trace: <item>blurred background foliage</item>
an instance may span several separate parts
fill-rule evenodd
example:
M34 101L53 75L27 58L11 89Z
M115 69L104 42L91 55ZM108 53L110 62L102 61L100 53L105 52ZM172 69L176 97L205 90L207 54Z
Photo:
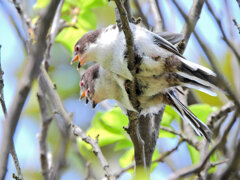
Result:
M114 3L104 0L65 0L62 10L62 17L70 27L63 29L57 36L51 52L51 57L49 74L53 82L56 84L57 90L68 112L73 112L73 119L75 123L85 129L88 135L93 138L98 137L98 141L114 172L133 164L133 147L131 142L123 127L127 126L128 122L127 118L120 108L114 107L116 102L108 101L97 106L95 110L91 110L91 105L85 105L84 101L79 102L79 79L84 70L77 71L75 66L70 65L74 45L79 38L86 32L115 23ZM17 84L18 79L22 75L27 60L26 52L21 41L25 39L21 23L16 11L11 3L6 0L0 1L0 11L6 18L5 26L1 26L2 60L2 64L4 72L6 102L8 107L12 100ZM40 170L39 153L39 146L36 136L39 132L40 122L39 108L36 96L37 88L37 82L35 82L30 95L20 122L15 136L16 148L20 161L25 179L42 179ZM205 6L196 29L203 35L204 41L212 51L216 58L216 62L230 83L234 90L239 92L239 66L234 56L221 39L219 31L210 17ZM61 179L83 179L86 172L85 162L91 162L91 174L96 178L102 177L103 173L100 165L93 153L90 146L80 140L78 142L78 149L84 158L77 156L70 142L68 142L66 152L66 164L63 166ZM165 162L153 163L152 168L152 179L164 179L174 170L199 162L199 153L195 148L188 144L182 142L177 151L167 158ZM210 113L214 112L221 106L226 103L226 99L220 94L216 97L212 97L198 91L194 91L194 96L197 104L191 105L190 109L205 123ZM237 37L237 30L231 23L231 17L237 18L236 14L240 13L236 3L228 1L221 0L212 2L218 13L224 11L222 21L226 28L226 32L229 38L239 46L239 36ZM180 32L184 22L170 0L164 0L160 2L166 23L168 31L175 32ZM153 158L153 161L158 159L160 155L176 146L179 137L164 130L160 130L159 138ZM56 159L61 147L61 134L59 131L58 123L54 120L51 124L48 137L48 147ZM26 13L35 23L40 12L46 7L50 0L24 0L23 3ZM202 64L209 67L205 57L196 42L194 37L191 38L184 56L188 59ZM181 132L180 122L180 118L174 110L169 107L167 107L163 116L162 126ZM150 25L154 26L149 4L147 0L141 0L140 3ZM14 49L16 55L11 55L13 48L4 48L9 46L6 38L4 39L3 34L12 33L8 29L13 29L14 42L12 42ZM186 13L189 12L192 2L192 1L177 1L183 6ZM11 173L15 171L11 158L8 169L7 179L11 177ZM138 15L138 10L133 2L131 3L134 15ZM218 160L219 154L215 154L210 158L214 162ZM125 173L120 179L130 178L129 173ZM225 6L228 2L228 9L232 9L232 11L225 13ZM211 169L212 173L216 169ZM3 119L2 113L0 118Z

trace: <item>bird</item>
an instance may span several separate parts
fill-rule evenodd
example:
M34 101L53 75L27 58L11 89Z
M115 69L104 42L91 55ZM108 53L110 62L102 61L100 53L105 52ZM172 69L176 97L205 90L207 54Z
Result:
M119 29L116 24L107 27L103 29L98 29L94 31L91 31L83 35L77 42L74 47L74 54L71 63L78 62L79 69L84 63L91 62L97 62L105 69L132 82L135 77L157 77L167 73L174 73L176 74L186 81L189 81L190 88L194 87L201 87L198 89L211 95L216 95L215 91L219 89L217 83L216 73L205 67L187 60L180 54L173 44L159 34L150 31L138 25L130 23L130 27L133 35L134 43L134 50L136 70L135 76L133 77L128 67L128 54L125 37L123 31ZM169 36L171 41L172 41L176 38Z
M128 80L116 74L104 69L100 64L95 64L87 69L83 75L80 81L81 93L80 91L81 98L85 97L92 101L93 109L100 102L107 99L113 99L119 102L120 106L128 110L138 112L132 105L130 100L129 95L126 89L125 84ZM155 108L161 106L165 104L172 106L173 108L183 119L188 121L195 131L199 136L203 136L209 141L210 141L212 134L211 130L188 109L177 97L176 88L170 85L165 87L163 91L155 93L152 93L155 95L149 95L148 89L151 89L152 85L145 85L152 83L150 76L148 79L144 78L145 79L136 78L136 89L143 92L137 95L137 99L139 103L139 113L151 112L153 110L152 114L158 112L154 112ZM157 83L153 85L158 86ZM155 82L155 79L152 80ZM118 79L118 81L115 80Z

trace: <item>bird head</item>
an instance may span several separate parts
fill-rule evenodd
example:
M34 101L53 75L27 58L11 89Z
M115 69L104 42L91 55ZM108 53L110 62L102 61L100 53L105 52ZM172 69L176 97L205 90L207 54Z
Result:
M97 81L99 80L99 75L98 77L99 70L99 66L97 63L86 70L84 74L82 76L80 83L81 91L80 95L80 99L86 97L86 101L87 103L90 99L92 102L92 107L95 108L95 107L100 101L105 100L101 98L101 94L105 92L101 92L98 90L99 84Z
M95 55L94 51L96 47L96 42L102 31L103 30L99 29L95 31L91 31L83 35L77 43L75 44L74 49L73 58L71 62L71 64L75 62L78 62L78 69L85 63L92 61L95 59Z

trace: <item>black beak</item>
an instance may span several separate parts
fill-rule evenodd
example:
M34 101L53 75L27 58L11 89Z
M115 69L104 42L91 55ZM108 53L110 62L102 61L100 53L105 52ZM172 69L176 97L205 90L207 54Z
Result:
M81 67L81 65L79 61L77 68L78 71Z
M89 101L87 97L86 98L86 103L87 105Z
M95 101L92 101L92 107L93 109L97 106L96 105Z

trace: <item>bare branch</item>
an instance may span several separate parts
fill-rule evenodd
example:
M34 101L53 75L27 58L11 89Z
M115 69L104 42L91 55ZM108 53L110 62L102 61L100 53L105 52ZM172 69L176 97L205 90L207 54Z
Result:
M157 9L161 19L162 25L162 31L166 31L166 26L163 16L160 5L158 0L155 0Z
M154 21L154 29L152 29L156 32L162 32L163 30L163 23L162 18L160 14L160 10L158 6L157 0L149 0L149 2L150 6Z
M207 121L210 126L213 127L213 124L218 120L221 118L223 118L227 117L228 114L234 110L235 110L235 104L231 101L228 102L228 103L221 107L221 109L220 109L216 112L213 113L209 116Z
M78 134L77 135L82 137L83 135L87 136L85 134L79 127L72 125L72 121L71 117L66 111L57 92L48 75L46 71L43 67L41 67L39 77L39 82L38 80L39 85L42 89L45 94L47 95L50 100L51 106L54 107L56 113L57 113L61 116L66 128L68 129L67 131L71 130L70 127L73 126L74 126L73 131ZM100 151L98 144L96 145L97 142L89 137L86 139L89 140L91 143L94 142L94 148L93 146L94 151L97 150L96 151L100 157L102 162L103 168L105 170L106 176L112 178L114 177L111 172L107 162L103 155ZM99 148L95 149L95 148L97 145L98 147ZM76 132L74 131L77 130Z
M185 49L188 42L190 38L190 36L194 30L197 22L200 17L200 16L204 2L204 0L194 0L193 3L189 13L187 17L189 18L185 19L186 21L181 32L184 36L185 44L185 46L182 46L180 51L181 53L184 52ZM181 11L184 13L181 9L179 5L175 0L173 0L173 2L180 12Z
M73 129L73 133L77 136L81 137L81 139L92 146L94 154L96 155L104 170L105 174L106 177L111 180L115 179L115 178L112 173L112 172L109 167L109 165L107 161L102 153L100 148L98 144L98 140L97 139L95 140L91 138L84 133L81 128L75 125L72 126Z
M50 166L48 162L48 158L47 141L48 129L51 121L52 119L49 112L48 111L48 106L46 100L46 98L40 89L39 92L37 94L41 115L42 122L41 123L41 128L39 136L40 152L40 157L42 173L45 180L51 179L50 178L49 174L50 170Z
M162 162L163 160L174 152L178 150L179 147L184 140L180 139L178 142L178 144L176 145L177 146L172 149L168 151L163 154L157 159L154 161L152 162L154 163L158 162Z
M30 47L31 49L30 45L32 41L31 35L30 32L34 33L34 28L35 28L31 21L24 12L21 4L15 0L12 0L13 3L17 11L20 16L23 26L26 36L26 40L25 44L27 48L27 52L30 53Z
M129 127L124 129L127 131L131 138L134 145L135 153L135 155L136 171L140 170L142 167L146 168L146 163L144 147L144 142L141 137L139 130L138 115L138 113L134 112L128 111L129 123ZM129 21L126 10L124 8L121 0L114 0L118 9L119 14L121 21L122 29L124 33L126 41L126 44L128 52L128 67L131 72L132 76L135 77L136 72L136 68L137 68L134 62L134 42L131 29L130 28ZM134 108L138 110L138 104L135 87L135 83L133 79L133 82L129 82L125 83L128 84L125 86L129 87L129 97L132 104ZM136 174L138 174L137 171Z
M4 115L5 118L7 118L7 110L4 98L3 87L4 89L4 83L3 76L4 72L2 71L1 62L1 44L0 46L0 99L2 108ZM20 165L16 152L14 143L12 140L12 143L10 153L14 161L14 164L17 172L17 176L16 176L19 180L23 180L23 176L21 170Z
M235 121L236 121L237 115L236 111L234 115L232 118L226 128L223 134L224 135L221 135L217 138L216 143L208 153L198 165L191 167L184 168L177 171L170 176L169 180L178 179L182 178L182 177L190 175L196 173L200 172L205 166L205 165L208 161L210 157L221 144L225 143L226 138Z
M238 3L239 9L240 7L240 0L236 0L236 2Z
M180 137L182 141L185 141L195 148L195 149L199 150L198 144L200 143L194 139L191 139L187 137L184 135L182 134L184 133L180 133L167 127L163 126L162 126L159 128L165 131L169 132L176 135Z
M133 2L136 7L138 11L136 12L140 13L137 15L140 16L142 20L142 21L146 28L149 28L150 26L147 19L142 10L141 5L140 5L138 0L133 0Z
M0 160L1 158L0 171L0 179L4 179L6 172L9 151L11 147L12 138L14 133L24 104L31 88L33 80L38 74L40 65L43 59L43 56L46 49L46 37L57 7L60 0L52 0L48 6L42 14L41 14L37 23L36 34L36 43L32 45L32 47L29 56L29 60L25 69L24 74L20 81L19 86L10 109L8 116L4 122L3 129L3 134L1 143Z
M48 70L50 58L50 54L51 48L55 40L55 38L61 29L62 29L63 23L60 23L63 21L60 21L61 19L60 20L62 8L64 1L65 0L60 0L60 2L56 11L51 28L50 35L49 33L47 44L47 49L45 53L43 62L45 66L46 70Z
M237 24L239 23L235 20L237 19L233 19L233 22L234 24L237 28L239 32L240 35L240 24Z
M214 58L212 54L207 47L203 42L195 31L193 32L199 44L203 50L207 57L214 71L217 75L219 84L220 84L224 87L226 91L233 100L236 105L238 109L239 112L240 110L240 103L237 97L237 96L232 90L229 85L229 84L223 76L221 72L219 70L214 60ZM173 1L176 6L183 17L186 21L188 23L190 23L188 19L188 17L181 8L175 1Z
M152 162L152 163L163 162L166 157L167 157L177 150L183 141L181 139L176 146L177 147L175 147L172 149L166 152L159 157L159 158ZM124 173L129 170L134 168L134 164L132 164L130 165L125 168L124 168L118 172L113 175L117 178L118 178Z
M220 18L217 17L217 16L210 5L207 0L205 1L209 11L211 13L215 20L222 34L223 38L223 39L229 47L233 52L237 58L240 63L240 54L236 47L235 48L234 44L229 41L223 29L223 28Z

